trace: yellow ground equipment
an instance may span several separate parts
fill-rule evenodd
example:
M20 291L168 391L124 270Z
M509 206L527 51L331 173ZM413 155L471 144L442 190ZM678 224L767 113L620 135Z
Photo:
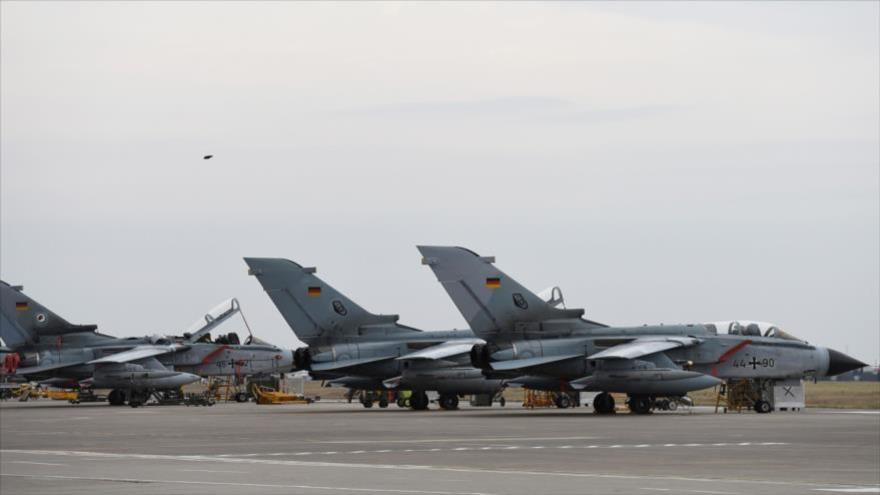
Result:
M251 392L257 404L309 404L311 401L302 396L282 392L256 384L251 384Z
M523 407L531 408L544 408L555 407L554 396L553 392L548 392L529 389L525 389L525 395L523 403Z
M78 403L78 392L74 390L69 390L62 389L58 390L47 390L45 393L46 397L52 400L61 400L68 401L72 403Z
M244 380L237 377L209 377L208 388L209 392L213 397L215 401L219 401L228 402L232 401L239 402L247 402L249 398Z
M762 395L760 385L753 380L743 379L738 380L728 380L721 384L717 392L715 411L717 414L721 408L725 413L731 411L741 412L752 408L757 401L761 400Z

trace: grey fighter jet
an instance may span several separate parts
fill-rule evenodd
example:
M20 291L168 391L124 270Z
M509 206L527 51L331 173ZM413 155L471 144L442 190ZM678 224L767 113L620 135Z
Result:
M536 295L494 266L494 258L481 256L462 247L419 246L423 263L430 267L476 335L488 343L475 345L471 351L472 364L483 370L487 377L503 378L535 388L559 390L561 384L574 390L599 391L593 403L596 413L611 413L615 408L610 391L629 394L628 406L635 413L650 413L657 397L679 397L690 391L711 387L727 379L777 380L838 374L865 366L862 362L832 349L811 345L772 326L762 333L759 326L731 324L727 334L719 334L716 324L693 324L627 327L611 327L583 318L583 309L565 309ZM754 405L757 412L770 412L768 401L760 400Z
M129 404L135 407L144 403L154 391L173 390L207 376L240 376L264 373L287 372L292 368L292 353L260 341L252 337L242 345L235 334L226 335L214 342L210 342L210 330L239 311L238 303L233 298L214 309L181 337L154 336L131 338L117 338L97 332L97 325L73 325L22 292L21 288L0 281L0 335L8 348L18 354L14 374L33 380L64 380L112 390L107 399L111 405Z
M398 315L378 315L368 312L315 275L316 269L304 267L290 260L271 258L245 258L250 274L256 277L297 337L308 346L295 350L294 361L297 369L308 370L315 379L329 380L331 384L362 390L377 390L392 389L413 391L409 406L416 410L428 408L427 390L440 393L439 405L445 409L457 409L459 395L495 393L504 387L501 379L485 379L480 370L470 366L468 353L474 344L484 343L469 330L424 332L398 323Z

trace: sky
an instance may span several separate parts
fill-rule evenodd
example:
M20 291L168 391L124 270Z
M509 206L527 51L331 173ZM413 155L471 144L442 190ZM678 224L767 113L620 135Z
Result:
M467 326L415 249L416 244L459 245L497 258L497 266L535 292L558 284L569 307L584 307L588 318L612 325L746 320L771 321L792 334L874 364L880 360L880 2L488 3L14 2L0 2L0 276L74 323L98 323L100 331L121 336L178 333L224 298L237 297L256 336L288 348L300 345L244 264L243 256L285 257L318 269L318 275L371 312L401 314L400 322L430 331ZM236 321L226 331L245 329Z

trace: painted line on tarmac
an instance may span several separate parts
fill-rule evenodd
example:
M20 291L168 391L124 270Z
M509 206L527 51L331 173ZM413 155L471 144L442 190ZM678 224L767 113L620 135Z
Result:
M196 485L227 486L290 489L323 490L376 493L392 493L426 495L495 495L487 492L460 492L417 490L382 488L364 488L302 485L254 483L230 482L171 480L157 479L120 478L98 477L86 477L55 475L0 473L0 476L42 479L53 479L69 481L94 481L128 483L145 483Z
M37 462L23 461L9 461L9 463L16 464L38 465L47 466L68 466L68 464L52 463Z
M525 449L621 449L670 448L717 447L782 446L791 444L783 442L718 442L714 443L691 443L679 444L675 443L651 444L575 445L509 445L419 449L408 449L396 450L390 449L339 451L327 451L323 452L309 451L262 453L251 453L219 454L218 457L244 458L263 457L305 456L320 455L355 455L385 453L415 453L438 452L489 451L499 451Z
M880 493L880 487L858 487L854 488L838 488L812 489L815 491L820 491L842 493Z
M660 488L641 487L640 490L665 492L686 493L706 494L717 495L739 495L735 492L716 491L704 490L692 490L682 489Z
M842 411L820 411L816 413L821 414L851 414L872 415L880 415L880 411L872 410L856 410L846 411L840 410Z
M505 441L536 441L559 440L593 440L600 439L603 437L591 436L582 436L580 437L479 437L457 438L443 438L392 440L383 439L367 440L344 440L322 441L306 441L310 443L345 444L381 444L404 443L438 443L461 442Z
M199 455L176 455L90 452L84 451L67 451L0 449L0 454L20 454L24 455L88 457L111 459L129 459L180 462L204 462L265 465L337 469L344 468L376 469L445 472L513 476L562 477L593 479L689 482L717 484L743 484L810 488L816 491L834 489L849 489L864 488L864 485L837 483L827 483L750 479L697 477L675 475L663 476L659 475L615 474L578 472L509 470L423 465L353 463L240 458ZM404 493L415 493L411 491L399 490ZM426 494L439 492L421 492Z

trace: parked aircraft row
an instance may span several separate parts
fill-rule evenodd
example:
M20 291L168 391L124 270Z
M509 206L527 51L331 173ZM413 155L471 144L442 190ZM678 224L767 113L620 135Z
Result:
M236 333L228 334L211 341L210 331L241 311L238 301L233 299L223 302L191 326L180 336L158 336L119 338L97 332L97 325L73 325L22 292L22 288L0 281L0 335L8 352L4 361L8 373L31 380L62 384L82 385L111 390L107 401L112 405L142 405L154 391L174 390L207 376L245 376L289 371L292 366L292 353L261 341L252 335L242 344Z
M97 332L94 325L72 325L23 293L20 288L0 283L0 333L7 350L23 357L16 374L33 378L59 378L90 381L95 388L111 388L110 403L141 404L152 390L176 388L209 375L278 373L306 369L313 378L350 389L411 391L409 405L416 410L428 408L428 391L438 392L441 408L456 409L460 395L494 394L511 385L551 391L595 391L594 410L601 415L616 410L612 393L626 393L631 412L647 413L663 398L677 399L692 391L712 387L727 379L778 380L837 375L866 365L835 350L809 344L769 324L705 323L650 326L610 326L585 318L583 309L564 308L562 293L557 287L536 295L494 265L494 259L457 246L419 246L423 263L431 269L469 325L471 330L424 331L398 323L399 316L372 314L315 275L316 269L278 258L245 258L250 274L256 277L297 338L307 345L291 353L252 338L240 345L236 338L220 342L209 342L209 331L239 311L235 299L223 303L179 337L114 338ZM769 412L770 404L758 402L758 412Z
M729 324L727 334L719 333L717 324L699 324L613 327L584 318L584 310L561 308L563 294L555 287L540 297L494 266L494 257L483 257L462 247L419 246L423 264L430 267L472 330L424 332L398 323L398 315L378 315L368 312L315 275L316 270L285 259L245 258L250 274L256 277L298 338L308 345L294 352L296 369L308 369L313 376L354 388L413 390L412 408L421 410L428 406L426 391L439 391L441 408L455 409L459 395L495 391L507 385L520 385L535 389L555 391L582 390L599 392L592 405L599 415L615 411L613 392L628 394L627 406L635 413L649 413L660 397L678 398L692 391L712 387L727 379L776 380L834 375L865 366L862 362L829 348L810 345L772 326ZM755 407L760 412L769 412L771 404L761 401Z

